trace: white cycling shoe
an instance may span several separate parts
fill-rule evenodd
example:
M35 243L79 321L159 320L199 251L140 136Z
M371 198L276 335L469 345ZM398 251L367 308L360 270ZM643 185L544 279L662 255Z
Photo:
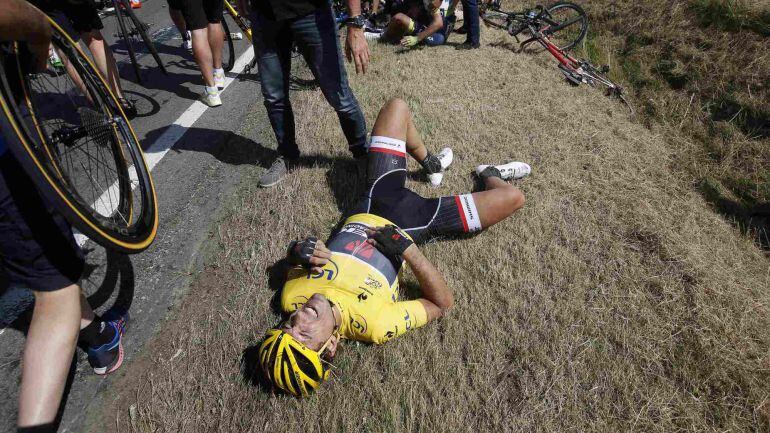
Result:
M449 148L445 146L436 156L441 164L441 172L437 173L429 174L428 175L429 180L432 186L436 187L440 186L443 179L443 171L449 167L453 161L453 151Z
M220 97L220 93L216 87L210 88L204 86L204 92L200 99L200 101L204 103L210 107L217 107L223 105Z
M509 163L493 166L500 171L502 180L515 179L520 179L531 174L531 167L527 164L522 162L514 161ZM475 171L477 175L480 175L483 170L490 165L479 165Z

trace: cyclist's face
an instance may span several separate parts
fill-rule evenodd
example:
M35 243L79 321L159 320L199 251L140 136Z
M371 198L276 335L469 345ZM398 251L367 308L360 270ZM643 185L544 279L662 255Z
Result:
M314 350L318 350L327 341L329 337L334 331L335 321L331 306L329 302L323 295L315 294L301 307L291 314L281 327L281 329L291 335L293 338Z

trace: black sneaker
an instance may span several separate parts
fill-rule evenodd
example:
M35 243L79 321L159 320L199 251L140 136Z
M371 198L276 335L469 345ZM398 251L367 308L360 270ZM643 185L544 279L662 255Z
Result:
M469 42L465 42L461 44L456 46L455 49L460 50L465 50L476 49L480 48L480 44L472 44Z

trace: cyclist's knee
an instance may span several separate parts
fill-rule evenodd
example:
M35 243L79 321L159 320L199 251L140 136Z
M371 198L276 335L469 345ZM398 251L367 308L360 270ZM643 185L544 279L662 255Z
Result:
M398 13L394 15L393 15L391 19L393 21L399 25L400 26L405 28L409 27L412 20L410 17L402 13Z
M381 110L381 112L387 112L395 114L409 114L409 107L407 103L402 99L395 97L387 101Z
M523 207L525 203L525 197L523 193L517 188L510 185L504 191L505 197L509 207L509 212L513 213L517 211Z

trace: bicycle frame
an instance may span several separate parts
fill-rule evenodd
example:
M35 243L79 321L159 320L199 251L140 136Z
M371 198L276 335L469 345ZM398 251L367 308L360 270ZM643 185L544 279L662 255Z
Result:
M252 35L250 26L248 26L243 17L243 16L238 13L229 2L228 0L224 0L224 4L225 8L228 12L233 18L236 23L246 35L249 40L252 41Z

